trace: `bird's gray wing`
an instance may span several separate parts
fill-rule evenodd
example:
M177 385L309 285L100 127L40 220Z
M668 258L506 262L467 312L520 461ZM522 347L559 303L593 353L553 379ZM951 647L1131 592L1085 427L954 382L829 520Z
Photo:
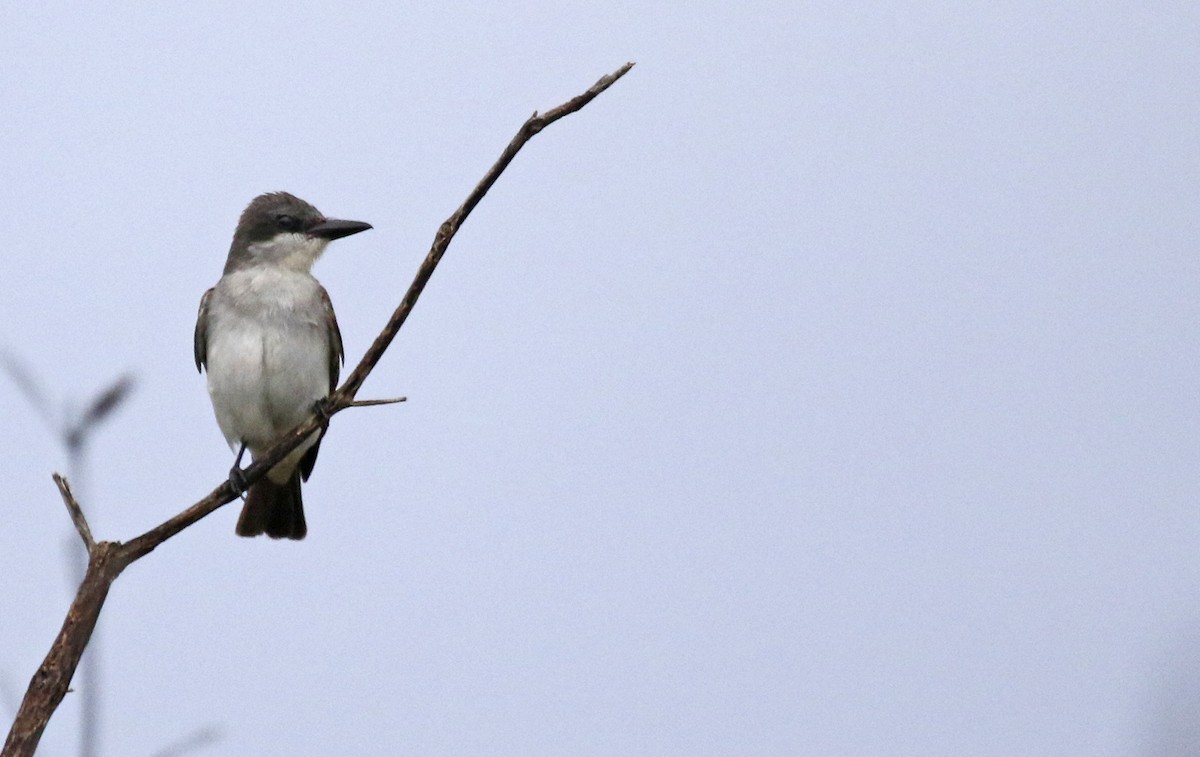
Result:
M331 394L337 386L341 364L344 359L344 353L341 335L331 301L326 290L321 286L320 291L323 315L330 347L328 363L329 375L329 390ZM299 467L303 481L307 481L315 465L324 429L319 439L305 453L301 459Z
M340 374L340 367L344 360L343 342L337 320L327 291L322 287L320 291L324 318L326 325L330 348L328 367L329 371L329 388L331 393L337 386Z
M199 372L206 363L208 315L208 306L214 289L210 288L203 296L200 303L194 335L194 356L197 369Z

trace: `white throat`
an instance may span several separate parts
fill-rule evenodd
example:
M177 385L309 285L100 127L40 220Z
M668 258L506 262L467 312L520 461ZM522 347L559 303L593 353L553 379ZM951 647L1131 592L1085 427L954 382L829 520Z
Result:
M266 263L305 273L310 272L313 264L325 250L329 240L310 237L306 234L294 232L280 232L269 240L250 244L247 249L252 261L258 264Z

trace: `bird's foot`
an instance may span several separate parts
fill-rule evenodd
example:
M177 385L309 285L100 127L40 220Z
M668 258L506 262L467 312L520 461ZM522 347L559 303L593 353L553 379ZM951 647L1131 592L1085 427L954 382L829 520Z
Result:
M243 471L237 463L229 470L228 480L230 485L238 496L245 498L245 493L248 487Z
M235 493L245 499L244 493L248 488L241 466L241 461L247 447L244 442L240 446L234 462L229 473L228 480Z
M314 404L314 413L321 421L323 427L328 427L332 416L332 402L330 397L325 397L317 400Z

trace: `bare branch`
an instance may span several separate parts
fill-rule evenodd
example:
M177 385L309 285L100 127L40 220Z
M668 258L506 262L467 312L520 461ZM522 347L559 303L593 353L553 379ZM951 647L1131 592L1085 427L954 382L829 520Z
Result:
M54 473L53 478L58 488L75 527L80 536L89 555L94 551L96 545L88 523L78 502L73 495L68 481L60 474Z
M0 756L5 757L27 757L33 754L51 715L62 701L92 633L112 583L129 562L121 555L120 545L112 542L98 542L90 556L86 573L58 634L47 655L31 679Z
M404 323L455 234L474 208L483 198L520 149L535 135L551 123L582 108L628 72L634 65L631 61L611 74L603 77L584 93L540 116L535 112L522 126L498 159L462 204L440 227L429 252L420 267L408 291L383 330L341 387L334 395L335 405L345 406L354 396Z
M238 496L229 480L180 513L128 542L94 542L83 516L65 481L56 476L68 507L89 550L87 572L55 642L30 683L0 757L32 756L49 719L65 694L113 582L128 565L146 555L168 539ZM459 208L440 226L428 253L402 301L346 381L322 405L322 410L284 435L274 446L242 472L246 485L253 484L317 430L328 424L329 418L347 407L389 403L400 400L367 400L357 403L354 397L404 323L458 229L523 146L547 125L580 109L633 68L629 62L572 100L526 120L492 167ZM114 386L115 403L123 393ZM102 401L92 406L103 408Z

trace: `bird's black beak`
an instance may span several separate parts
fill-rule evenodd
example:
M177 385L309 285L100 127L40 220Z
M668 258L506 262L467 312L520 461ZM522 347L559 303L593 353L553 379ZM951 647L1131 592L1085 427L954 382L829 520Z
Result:
M373 228L370 224L364 222L336 219L326 219L307 230L308 236L330 240L334 240L361 232Z

